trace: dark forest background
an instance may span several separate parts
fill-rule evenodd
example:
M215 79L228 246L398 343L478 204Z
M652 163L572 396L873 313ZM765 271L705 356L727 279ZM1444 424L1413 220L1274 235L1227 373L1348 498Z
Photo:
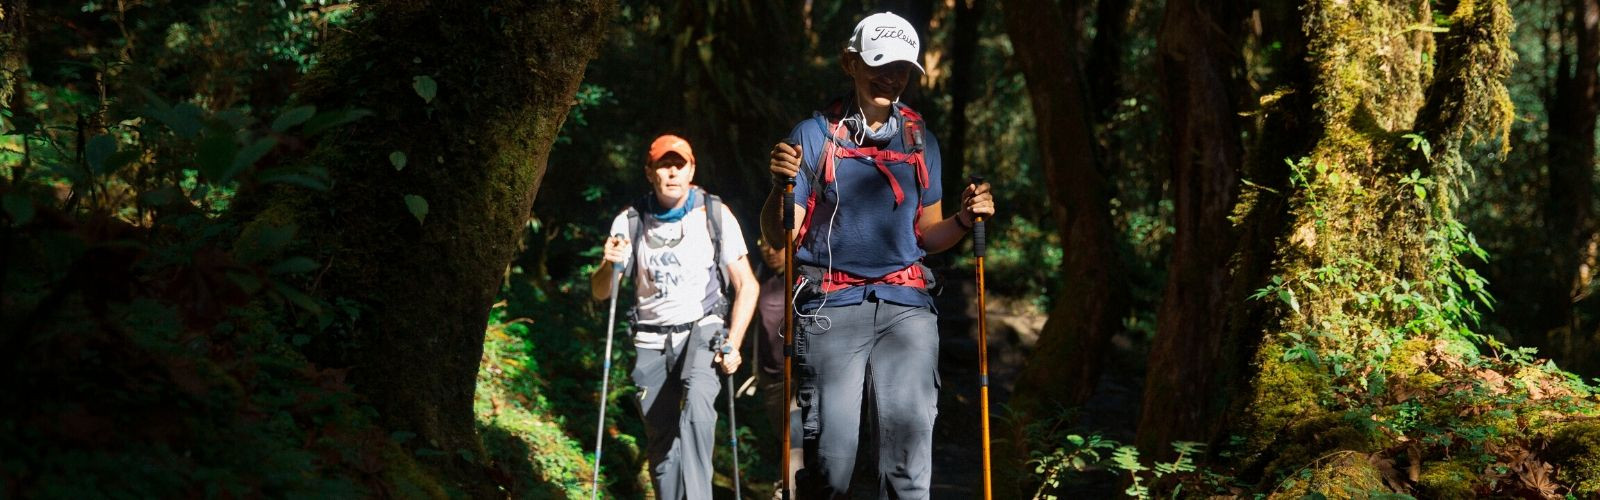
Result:
M995 185L999 214L990 222L986 272L997 498L1197 497L1278 498L1592 498L1600 492L1600 299L1595 134L1600 105L1600 0L1334 0L684 1L0 0L0 464L0 497L588 497L598 406L608 404L601 486L606 497L650 498L639 415L626 380L632 351L616 349L607 401L598 401L607 309L586 290L612 216L647 190L641 171L647 141L669 131L694 143L699 184L724 198L755 243L769 148L817 106L847 91L838 51L861 16L889 9L919 25L926 70L903 99L924 114L943 146L945 191L978 174ZM936 444L935 499L979 495L976 296L970 243L928 260L946 283L939 293L943 388ZM756 394L738 399L743 485L733 485L726 437L718 437L718 495L770 496L778 476L777 438Z

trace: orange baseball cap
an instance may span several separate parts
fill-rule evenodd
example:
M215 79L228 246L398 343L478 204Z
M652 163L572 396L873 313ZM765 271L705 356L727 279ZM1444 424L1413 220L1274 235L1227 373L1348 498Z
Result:
M653 141L650 147L648 157L648 163L652 164L668 153L676 153L683 158L689 163L694 163L694 157L688 141L675 135L669 134L665 134L660 136Z

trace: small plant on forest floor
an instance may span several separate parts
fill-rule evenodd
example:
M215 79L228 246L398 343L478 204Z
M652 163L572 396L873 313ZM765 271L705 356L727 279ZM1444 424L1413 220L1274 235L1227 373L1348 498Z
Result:
M1059 447L1047 454L1037 454L1032 463L1036 464L1035 473L1042 477L1041 484L1032 497L1036 500L1052 500L1060 498L1053 493L1065 485L1068 473L1095 470L1107 470L1127 473L1131 484L1124 492L1129 497L1143 500L1153 498L1152 486L1163 476L1173 480L1169 496L1176 499L1182 496L1185 484L1207 487L1220 494L1234 491L1229 485L1231 478L1198 468L1194 457L1202 453L1205 445L1197 442L1175 441L1170 444L1178 454L1172 461L1147 463L1141 460L1139 450L1133 445L1124 445L1096 434L1081 435L1073 434L1066 436L1067 446Z

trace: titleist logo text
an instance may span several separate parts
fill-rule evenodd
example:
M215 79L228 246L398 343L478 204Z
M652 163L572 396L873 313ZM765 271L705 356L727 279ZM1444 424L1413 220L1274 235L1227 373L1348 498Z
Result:
M917 42L907 35L906 30L883 26L874 28L875 35L870 39L874 41L883 38L891 38L901 40L909 44L912 48L917 48Z

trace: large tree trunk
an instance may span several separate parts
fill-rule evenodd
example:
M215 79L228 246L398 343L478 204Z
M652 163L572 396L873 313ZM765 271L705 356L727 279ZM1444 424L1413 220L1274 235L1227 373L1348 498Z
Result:
M1600 109L1600 80L1597 76L1597 67L1600 63L1600 3L1595 0L1567 0L1563 10L1572 17L1563 37L1565 43L1558 64L1553 96L1547 106L1549 117L1548 161L1548 190L1545 202L1545 222L1549 237L1551 280L1543 289L1538 309L1543 312L1533 317L1545 320L1534 327L1552 335L1539 347L1562 361L1593 368L1594 362L1578 355L1575 344L1584 344L1585 330L1574 311L1574 300L1587 286L1586 267L1593 265L1588 247L1594 234L1593 206L1596 116Z
M961 192L968 183L965 161L966 141L970 125L966 115L968 106L974 97L974 89L979 77L973 73L978 54L979 26L985 11L985 2L970 0L956 0L954 9L951 48L951 73L948 81L950 97L949 136L941 136L942 174L942 188L947 197Z
M1020 375L1011 405L1024 411L1054 404L1077 405L1086 400L1094 385L1102 352L1113 333L1118 329L1127 303L1127 289L1120 285L1120 261L1115 252L1115 232L1109 216L1109 183L1097 166L1075 44L1077 25L1068 21L1072 6L1059 7L1048 1L1024 0L1005 4L1006 25L1025 75L1036 119L1038 143L1044 148L1041 155L1052 209L1065 254L1061 270L1064 285L1031 357L1043 362L1029 364Z
M1236 310L1264 309L1250 319L1263 339L1248 372L1248 389L1227 430L1243 439L1229 450L1240 479L1263 479L1261 486L1293 499L1314 492L1398 490L1432 498L1461 490L1510 494L1539 486L1540 480L1498 481L1485 477L1450 479L1450 470L1482 470L1493 461L1509 463L1537 454L1573 485L1594 480L1595 468L1572 460L1592 460L1598 450L1576 444L1596 426L1572 415L1594 412L1592 398L1576 396L1563 374L1536 362L1512 363L1477 353L1472 302L1483 283L1457 259L1472 242L1452 214L1469 166L1464 159L1471 140L1503 139L1513 115L1504 83L1514 58L1506 42L1512 23L1504 0L1444 5L1450 24L1435 50L1433 33L1409 28L1434 23L1429 1L1314 1L1303 7L1316 126L1310 150L1289 159L1289 186L1247 197L1237 212L1248 213L1245 229L1282 219L1286 230L1282 239L1250 239L1239 257L1242 266L1265 257L1272 277L1247 284L1260 292ZM1465 434L1492 425L1496 440L1464 454L1465 442L1429 438L1440 432ZM1504 394L1498 411L1472 411L1477 395ZM1250 205L1268 197L1282 197L1281 213L1262 212ZM1438 423L1443 430L1405 425L1405 418ZM1278 476L1304 470L1295 483L1275 483ZM1591 484L1580 495L1595 493Z
M1030 419L1051 417L1057 407L1082 405L1093 390L1109 340L1119 328L1129 302L1109 209L1109 182L1097 164L1077 46L1080 6L1070 1L1061 6L1049 0L1017 0L1004 4L1006 27L1027 82L1030 99L1036 119L1037 137L1057 231L1065 255L1060 269L1063 285L1026 367L1020 373L1009 406L1022 421L1013 422L1013 458L1026 458L1022 430Z
M302 102L326 109L352 105L373 110L376 114L323 139L302 162L328 169L333 189L323 192L291 190L255 194L265 198L240 200L242 205L257 207L239 242L245 246L266 228L296 225L298 250L315 256L323 266L312 286L317 297L353 301L337 309L359 309L359 315L332 312L333 324L314 336L306 354L321 367L348 368L350 384L375 408L387 428L417 435L407 444L444 452L426 461L473 496L491 496L480 462L486 456L474 430L473 397L488 310L513 253L546 167L546 159L589 60L593 58L615 5L605 0L532 2L477 0L363 3L352 26L324 52L327 57L299 89ZM422 222L408 211L407 195L426 199L428 210ZM387 157L395 150L408 156L408 166L397 172ZM436 96L425 99L426 78L436 82Z
M1137 444L1147 451L1162 450L1172 440L1208 441L1224 409L1222 373L1229 280L1229 262L1238 238L1228 218L1234 205L1234 192L1243 157L1238 110L1237 76L1243 69L1237 54L1243 18L1233 4L1174 0L1167 2L1158 47L1169 119L1168 138L1176 230L1163 299L1158 314L1158 329L1150 350Z
M1129 0L1098 0L1095 6L1095 34L1085 66L1088 77L1087 90L1095 123L1103 123L1109 120L1118 108L1120 101L1119 81L1123 73L1123 64L1130 13L1136 2Z

